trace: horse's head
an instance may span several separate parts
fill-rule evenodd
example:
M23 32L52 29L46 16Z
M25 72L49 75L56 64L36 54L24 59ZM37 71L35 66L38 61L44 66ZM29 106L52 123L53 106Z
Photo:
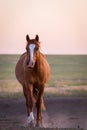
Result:
M27 67L32 68L34 68L36 62L39 56L39 52L40 54L39 50L40 46L39 37L40 36L36 35L35 39L30 39L28 34L27 36L26 34L26 39L27 43L26 47L27 53L27 59L26 64L27 62Z

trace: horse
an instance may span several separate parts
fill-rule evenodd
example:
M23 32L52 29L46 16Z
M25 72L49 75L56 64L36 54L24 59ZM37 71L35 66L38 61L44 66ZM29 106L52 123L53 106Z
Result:
M45 55L41 53L40 49L40 45L39 36L37 35L36 34L35 39L30 39L29 35L27 33L26 38L26 43L27 41L26 48L26 52L21 55L16 65L15 70L16 77L19 82L20 82L23 87L23 91L26 103L27 111L27 120L28 126L42 126L42 109L45 108L44 102L43 99L45 85L49 78L50 74L50 67L46 59ZM36 121L35 119L33 111L34 111L34 107L36 104L36 111L37 109L36 116Z

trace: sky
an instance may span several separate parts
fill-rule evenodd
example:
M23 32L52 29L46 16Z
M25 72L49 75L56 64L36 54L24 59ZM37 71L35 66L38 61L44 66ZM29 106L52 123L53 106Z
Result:
M35 35L38 33L41 44L41 51L45 54L87 54L87 0L0 0L0 54L21 54L26 51L25 46L26 48L26 34L30 34L29 35L31 39L35 38Z

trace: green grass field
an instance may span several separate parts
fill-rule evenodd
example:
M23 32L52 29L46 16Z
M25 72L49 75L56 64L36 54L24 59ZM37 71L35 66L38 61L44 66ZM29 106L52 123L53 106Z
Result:
M48 55L46 56L51 68L51 74L49 82L46 84L47 88L45 92L45 95L50 96L50 95L59 96L87 96L87 55ZM3 96L9 95L10 96L11 94L15 96L20 95L18 94L22 92L22 88L21 86L16 79L15 74L15 66L19 57L19 55L0 55L0 97L5 97Z

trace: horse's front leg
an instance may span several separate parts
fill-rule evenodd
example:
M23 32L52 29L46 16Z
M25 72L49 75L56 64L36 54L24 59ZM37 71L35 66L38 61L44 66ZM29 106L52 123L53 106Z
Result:
M33 96L33 86L34 85L30 84L26 86L23 86L23 89L24 95L26 99L27 113L28 117L27 121L27 125L32 126L34 125L34 120L33 109L34 105Z
M41 111L42 111L43 100L44 86L41 86L41 88L39 92L38 98L36 104L37 109L37 113L36 126L42 127L42 115Z

